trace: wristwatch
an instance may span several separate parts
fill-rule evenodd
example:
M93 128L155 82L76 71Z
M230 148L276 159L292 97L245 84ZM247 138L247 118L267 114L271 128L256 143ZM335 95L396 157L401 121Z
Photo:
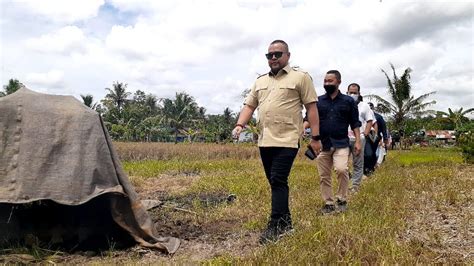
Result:
M312 140L319 141L321 140L321 136L319 135L315 135L317 136L311 136Z

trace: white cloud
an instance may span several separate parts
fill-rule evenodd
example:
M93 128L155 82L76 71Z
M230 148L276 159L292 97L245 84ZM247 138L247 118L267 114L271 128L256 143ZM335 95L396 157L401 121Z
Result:
M239 112L243 102L241 94L246 87L245 82L242 81L230 76L226 76L213 80L198 80L190 84L194 90L192 91L188 91L192 96L196 90L199 90L199 94L195 96L198 103L206 108L209 113L222 113L225 108L228 107L235 112Z
M84 52L85 47L86 43L86 39L84 35L82 30L75 26L67 26L60 29L55 32L43 35L37 38L31 38L26 40L26 44L27 48L40 52L56 53L67 54L71 54L75 52Z
M163 82L168 83L178 83L183 80L185 76L181 71L173 70L167 70L162 73L162 78Z
M63 76L64 76L63 72L59 70L51 70L51 71L44 73L31 73L26 75L26 80L27 84L31 84L33 86L37 86L43 88L55 88L62 87L64 84Z
M256 11L251 11L244 9L239 10L237 6L231 2L219 1L213 2L211 10L208 6L199 4L199 2L188 2L184 3L178 1L175 8L168 10L166 14L158 13L152 18L142 18L133 26L115 26L107 37L106 43L108 47L127 58L140 60L147 56L156 57L157 62L162 64L181 65L195 65L221 53L249 48L260 42L262 30L254 30L260 28L253 25L258 25ZM223 11L218 13L214 12L217 8Z
M270 42L275 39L284 39L290 44L291 64L300 66L311 74L319 94L323 94L322 81L325 71L338 68L343 74L343 92L350 82L360 82L365 93L386 93L386 80L380 69L391 71L389 63L393 63L399 72L408 67L413 68L412 80L415 96L436 89L437 108L472 105L473 84L472 79L474 56L472 49L472 3L411 1L402 2L356 0L352 1L272 0L213 0L193 1L187 0L165 1L144 0L68 1L25 1L9 2L1 24L3 35L1 41L1 79L4 84L10 78L17 78L36 89L43 88L76 95L90 93L99 101L105 94L104 88L111 86L113 81L128 83L129 91L143 90L161 97L173 97L176 91L184 91L195 97L210 113L220 113L227 105L236 113L242 104L241 92L252 85L257 75L269 71L264 55ZM458 94L466 97L453 97Z
M400 2L388 5L379 12L374 18L367 30L377 38L382 44L393 47L421 38L428 39L436 32L451 25L466 22L472 18L474 4L470 3L436 2L432 3L414 2L409 4Z
M236 1L238 5L238 6L255 9L263 8L267 8L272 7L280 8L284 5L283 4L280 0L261 0L257 1L253 0L238 0ZM286 1L284 2L288 2L290 1Z
M201 6L212 11L218 10L225 14L228 11L217 8L223 5L232 6L236 9L230 11L236 11L239 7L243 8L258 9L272 7L280 8L283 6L294 6L299 1L295 0L228 0L224 1L216 0L202 0L198 2L196 1L184 0L166 1L144 0L136 0L132 1L126 0L108 0L109 3L121 10L135 12L146 13L150 14L154 12L161 12L165 13L171 10L184 9L188 6Z
M149 12L163 10L167 10L171 9L176 6L178 2L183 2L181 1L166 1L144 0L136 0L132 1L126 0L107 0L110 4L119 9L123 11L134 12Z
M87 19L96 16L99 9L104 3L104 0L40 0L42 1L34 0L22 0L14 3L29 13L25 15L29 15L33 14L42 16L44 19L58 22L64 22L68 23Z

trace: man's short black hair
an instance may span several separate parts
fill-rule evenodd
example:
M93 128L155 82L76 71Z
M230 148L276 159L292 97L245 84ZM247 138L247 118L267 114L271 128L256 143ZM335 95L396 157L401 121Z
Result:
M286 52L289 52L289 47L288 45L285 41L277 39L277 40L272 41L270 44L271 45L279 43L283 44L286 49Z
M360 92L360 85L356 83L352 83L348 85L347 89L349 89L349 87L354 86L356 86L358 89L359 94Z
M341 75L339 71L337 70L330 70L325 74L334 74L339 81L341 81Z

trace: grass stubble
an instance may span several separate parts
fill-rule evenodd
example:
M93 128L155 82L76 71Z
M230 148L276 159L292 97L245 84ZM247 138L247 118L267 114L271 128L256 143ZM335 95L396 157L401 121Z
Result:
M169 257L153 251L145 251L136 247L126 251L108 251L106 256L99 256L60 261L65 262L105 263L202 262L210 264L304 264L313 263L404 264L441 262L446 263L474 263L472 222L473 207L472 200L474 167L463 164L458 150L421 149L409 151L390 151L386 162L363 185L360 192L350 197L348 211L338 215L320 216L318 211L322 204L315 162L307 160L300 152L293 167L290 177L290 205L296 232L272 245L260 246L256 243L259 233L266 225L270 204L270 190L258 157L258 148L249 145L219 144L163 144L116 143L124 168L142 198L157 198L170 205L191 211L184 212L171 208L158 208L151 212L153 219L159 223L163 219L163 233L183 238L183 245L176 255ZM236 200L231 202L221 201L228 195L236 195ZM205 200L210 197L212 204Z

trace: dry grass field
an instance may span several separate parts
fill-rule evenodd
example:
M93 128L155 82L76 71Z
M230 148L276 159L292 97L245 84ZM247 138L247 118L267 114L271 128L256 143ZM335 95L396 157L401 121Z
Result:
M275 243L264 246L258 245L258 235L266 224L269 211L270 192L258 155L258 149L251 145L217 144L115 143L124 167L137 191L142 199L156 199L162 201L164 205L149 211L161 234L182 238L182 245L176 254L169 256L156 251L136 246L125 250L119 250L111 246L108 250L70 254L61 251L17 247L1 251L0 262L87 263L99 264L132 263L170 263L251 264L270 263L297 264L320 263L408 264L423 263L474 263L474 228L473 223L474 167L463 163L458 151L450 149L421 149L409 151L390 151L386 163L364 182L360 192L349 198L349 209L346 213L328 216L319 216L318 211L322 204L315 162L307 160L300 151L290 176L290 203L296 232Z

